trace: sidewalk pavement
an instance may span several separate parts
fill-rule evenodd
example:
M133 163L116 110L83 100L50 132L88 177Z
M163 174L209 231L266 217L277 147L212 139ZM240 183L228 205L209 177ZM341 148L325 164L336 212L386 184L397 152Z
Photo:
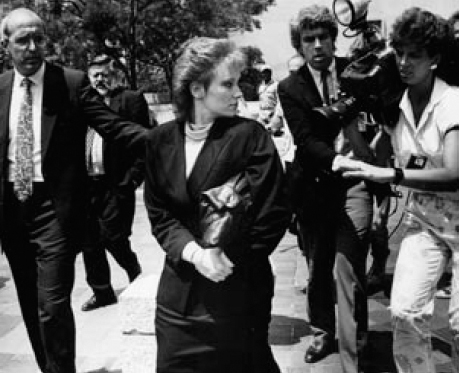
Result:
M333 354L317 364L306 364L303 359L305 351L311 339L306 309L306 298L302 290L307 283L307 269L305 261L297 246L296 238L288 232L272 256L272 262L275 270L276 282L272 321L270 332L270 342L283 373L341 373L338 353ZM77 331L77 373L122 373L120 361L121 341L119 310L119 303L90 312L81 312L80 307L92 294L85 281L85 273L80 255L76 264L76 280L72 299L75 312ZM20 314L14 286L5 257L0 254L0 373L35 373L37 369ZM369 373L391 373L396 372L392 359L390 314L387 308L389 301L382 292L369 298L370 313L369 317L371 352L369 359ZM160 273L164 256L162 251L152 236L142 199L141 191L139 189L136 215L134 224L132 242L143 268L143 275ZM450 334L448 329L447 312L448 300L437 300L435 316L433 321L434 329L433 344L438 373L450 373ZM119 295L128 285L127 276L110 257L112 272L112 284ZM400 234L395 234L391 239L391 255L388 265L388 272L392 274ZM398 217L396 213L391 219L392 226L396 225Z

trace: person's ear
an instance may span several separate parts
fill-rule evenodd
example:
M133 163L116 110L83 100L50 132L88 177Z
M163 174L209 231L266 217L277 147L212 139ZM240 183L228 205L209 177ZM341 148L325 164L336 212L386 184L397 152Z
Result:
M432 62L430 68L431 70L435 70L438 66L438 63L439 65L441 59L440 55L435 56L432 60Z
M203 84L201 83L196 82L192 82L190 85L190 91L192 96L197 99L201 99L203 98L205 94L205 90Z

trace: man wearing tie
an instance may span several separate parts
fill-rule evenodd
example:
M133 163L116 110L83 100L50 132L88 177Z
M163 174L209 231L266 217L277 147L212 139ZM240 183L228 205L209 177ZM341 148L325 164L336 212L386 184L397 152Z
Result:
M110 281L110 268L105 250L109 251L118 264L126 271L129 281L132 282L142 271L135 252L131 248L130 238L135 210L135 190L144 180L144 160L133 157L119 144L112 142L106 142L90 127L87 137L86 157L88 166L90 198L88 223L89 227L88 238L88 243L84 245L83 256L87 282L91 287L94 294L82 306L82 311L90 311L116 302L117 298ZM150 128L148 105L142 93L125 89L120 85L116 85L115 72L110 58L106 55L101 55L94 58L89 65L88 74L92 87L96 89L110 108L125 118L141 124L146 128Z
M40 370L44 373L75 373L75 325L71 302L71 293L74 281L74 264L84 227L87 178L85 162L85 138L88 124L108 140L119 141L140 155L144 149L145 129L139 125L123 121L105 106L96 92L90 87L85 73L55 66L44 62L44 51L46 38L44 22L37 14L27 8L17 8L6 15L0 26L1 41L11 57L14 69L0 75L0 241L9 263L17 291L20 307L31 344Z
M336 22L328 8L318 5L311 5L300 10L296 19L291 25L292 46L305 58L305 63L296 74L292 74L279 83L278 92L284 115L292 133L296 147L295 160L286 167L292 191L294 212L298 220L298 241L309 263L309 280L307 292L310 323L314 333L313 340L305 353L306 363L315 363L335 351L335 278L338 310L337 334L343 373L357 373L359 352L358 343L364 342L367 329L367 303L365 291L365 264L368 247L367 237L372 215L372 200L363 182L348 182L333 170L353 161L343 155L343 123L322 120L314 114L314 108L327 105L338 96L340 74L349 62L345 59L334 56L336 39L338 30Z

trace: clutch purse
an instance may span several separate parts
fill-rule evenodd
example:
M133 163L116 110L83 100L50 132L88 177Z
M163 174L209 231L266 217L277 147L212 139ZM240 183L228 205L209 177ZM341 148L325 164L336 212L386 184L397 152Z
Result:
M200 216L200 226L202 234L201 247L227 247L240 233L243 229L246 217L246 213L251 204L249 185L244 175L240 172L221 185L202 192L200 198L199 210Z

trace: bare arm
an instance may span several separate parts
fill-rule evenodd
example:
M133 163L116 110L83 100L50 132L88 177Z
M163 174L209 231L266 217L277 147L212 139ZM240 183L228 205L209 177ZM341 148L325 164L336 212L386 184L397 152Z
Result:
M443 160L444 167L433 169L405 169L403 181L402 179L399 185L426 191L455 191L459 189L459 127L456 127L445 134L445 148ZM391 168L376 167L362 162L357 162L352 165L356 168L344 170L343 176L348 177L356 177L370 180L381 183L393 182L395 175L395 170Z
M408 169L404 170L405 178L401 183L401 185L426 191L449 190L455 190L459 189L459 127L446 133L445 138L445 150L443 159L444 167L436 169L423 170Z

